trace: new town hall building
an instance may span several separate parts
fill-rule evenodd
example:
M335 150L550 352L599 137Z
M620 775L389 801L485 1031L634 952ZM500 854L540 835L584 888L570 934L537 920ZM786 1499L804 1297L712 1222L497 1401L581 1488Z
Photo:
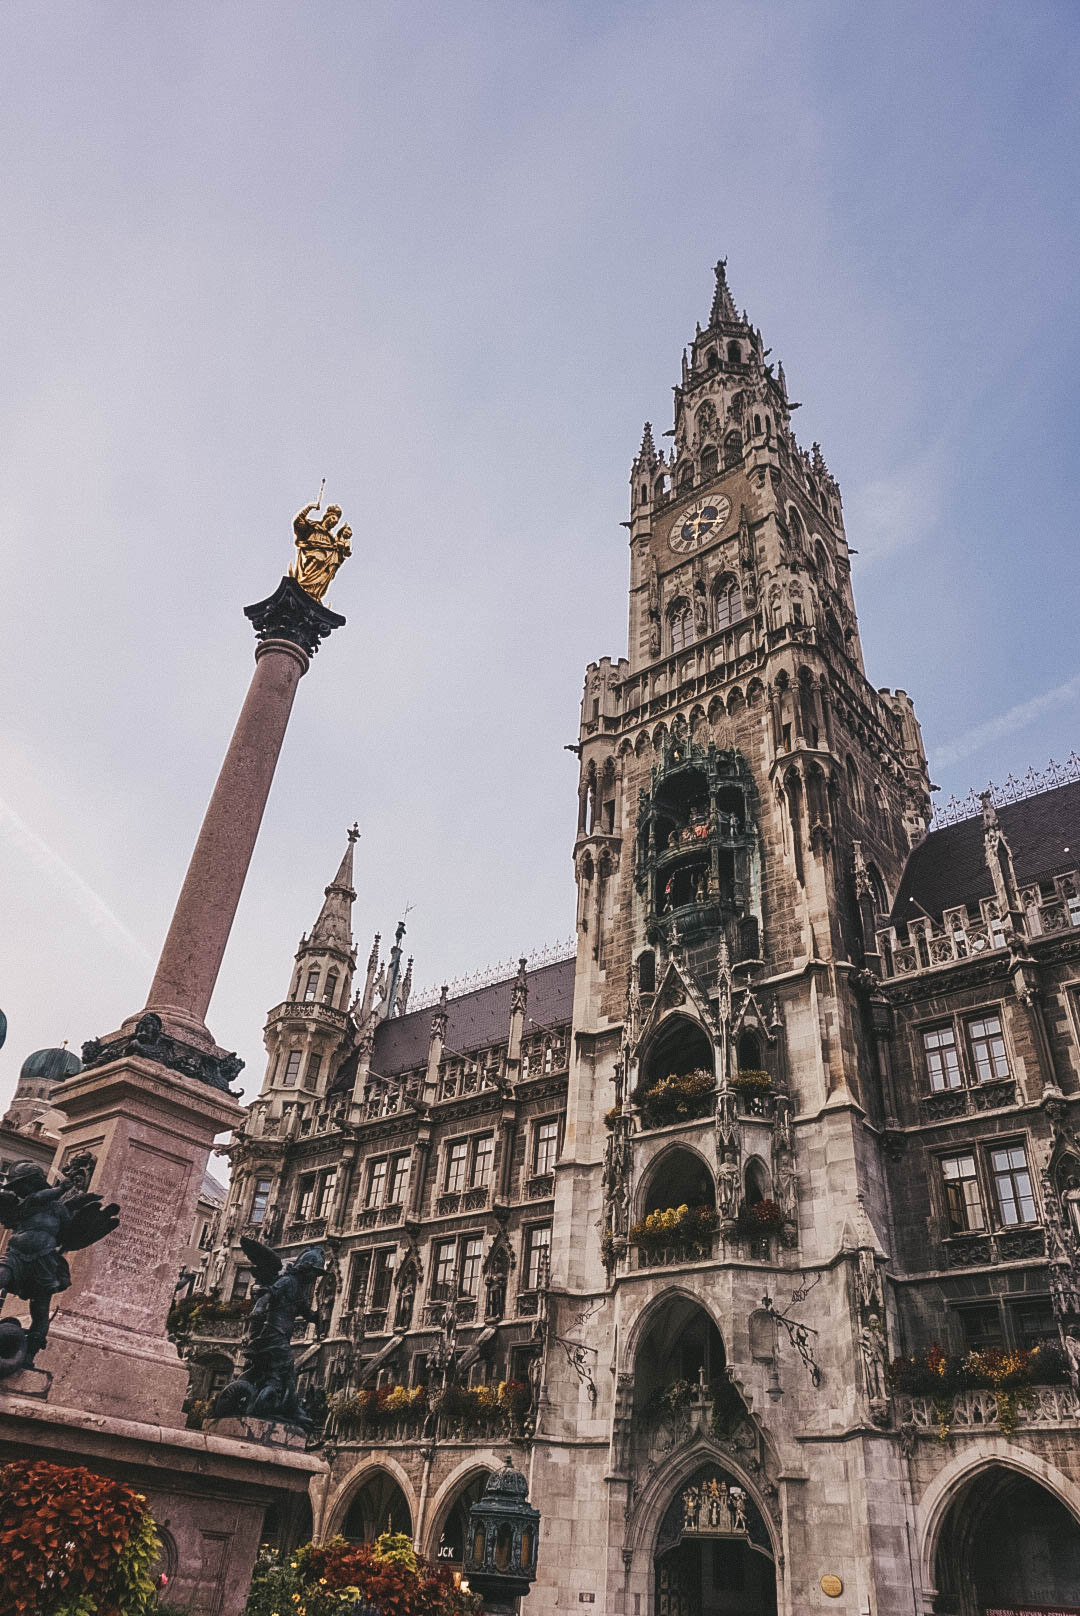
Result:
M1080 800L1076 763L1004 801L986 797L931 831L931 784L912 700L866 680L839 491L816 445L808 455L793 439L785 377L733 302L721 264L709 318L684 357L670 450L657 450L648 425L630 475L628 655L587 668L581 717L579 803L566 815L576 881L576 952L416 1010L401 938L356 967L352 838L266 1028L267 1075L231 1148L233 1180L208 1268L178 1327L192 1373L193 1419L233 1368L250 1280L242 1234L297 1252L317 1241L331 1259L302 1375L320 1409L331 1485L296 1531L368 1537L392 1524L433 1558L459 1562L467 1508L510 1444L544 1518L532 1615L587 1605L599 1616L764 1616L833 1610L868 1616L1080 1606L1080 1419L1072 1328L1080 1325Z

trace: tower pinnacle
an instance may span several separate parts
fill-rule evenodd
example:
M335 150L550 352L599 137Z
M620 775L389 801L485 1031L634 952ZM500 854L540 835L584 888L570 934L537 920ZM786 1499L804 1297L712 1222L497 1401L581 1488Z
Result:
M726 259L720 259L715 266L716 284L710 314L709 324L711 328L723 323L738 323L739 319L726 278Z
M353 885L353 868L354 846L359 837L358 825L354 824L347 834L347 845L335 877L325 890L324 902L309 939L309 946L316 948L335 948L349 952L352 947L351 914L356 895Z

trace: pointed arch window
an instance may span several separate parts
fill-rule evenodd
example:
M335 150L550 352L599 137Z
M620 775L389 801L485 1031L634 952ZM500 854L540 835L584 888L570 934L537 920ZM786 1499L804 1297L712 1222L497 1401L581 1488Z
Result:
M703 480L709 479L715 475L718 469L718 452L715 446L708 445L701 451L700 464L701 475Z
M680 597L673 603L669 613L671 653L676 653L686 648L694 642L694 624L692 608L689 601L684 597Z
M737 431L730 431L724 439L724 460L725 468L737 467L741 463L743 450L741 433Z
M738 621L743 615L741 591L738 580L733 575L724 575L718 581L714 590L715 608L715 625L718 631Z

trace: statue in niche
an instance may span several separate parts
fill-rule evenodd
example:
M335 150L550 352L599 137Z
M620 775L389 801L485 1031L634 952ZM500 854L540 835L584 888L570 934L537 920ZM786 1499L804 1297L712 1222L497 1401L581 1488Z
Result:
M741 1173L737 1156L726 1152L719 1169L718 1178L717 1198L721 1217L725 1222L732 1222L737 1219L742 1187Z
M26 1161L16 1162L8 1169L0 1193L0 1223L13 1232L0 1261L0 1308L9 1293L29 1303L30 1317L29 1330L12 1317L0 1323L0 1377L31 1366L47 1340L52 1298L70 1287L71 1279L65 1253L88 1247L112 1233L119 1224L119 1208L115 1203L104 1205L100 1195L86 1191L85 1159L77 1158L54 1186L40 1165Z
M348 525L342 525L337 532L333 531L342 518L341 508L333 504L328 507L322 520L317 522L309 520L311 512L320 509L316 502L307 505L298 513L293 522L297 555L289 574L312 599L321 601L338 568L351 554L350 540L353 532Z
M243 1372L220 1391L215 1402L214 1413L217 1418L245 1415L256 1418L307 1425L311 1421L298 1396L296 1372L291 1341L297 1319L318 1325L319 1317L312 1304L314 1288L326 1269L325 1258L321 1247L308 1247L292 1262L285 1266L279 1254L257 1240L242 1236L240 1244L251 1263L257 1285L244 1346Z
M872 1405L884 1403L887 1397L886 1378L886 1366L887 1350L883 1325L878 1315L874 1313L868 1317L860 1332L860 1345L864 1361L869 1399Z

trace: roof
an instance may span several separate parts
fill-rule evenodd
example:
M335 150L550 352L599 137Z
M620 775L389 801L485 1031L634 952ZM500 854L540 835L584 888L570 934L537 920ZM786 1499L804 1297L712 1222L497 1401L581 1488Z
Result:
M945 910L993 896L993 884L984 856L984 823L979 816L933 831L909 854L893 908L892 921L911 921L922 909L936 918ZM1017 881L1023 885L1074 870L1080 862L1080 782L1073 782L997 809L998 820L1011 849Z
M227 1194L226 1186L217 1180L207 1169L203 1176L199 1199L224 1204Z
M515 976L448 1000L448 1020L445 1045L448 1052L462 1054L499 1044L508 1037L512 993ZM423 1065L426 1061L435 1006L383 1021L376 1030L370 1069L381 1076L392 1077ZM527 971L528 1001L526 1015L542 1030L571 1021L576 960L570 958Z

